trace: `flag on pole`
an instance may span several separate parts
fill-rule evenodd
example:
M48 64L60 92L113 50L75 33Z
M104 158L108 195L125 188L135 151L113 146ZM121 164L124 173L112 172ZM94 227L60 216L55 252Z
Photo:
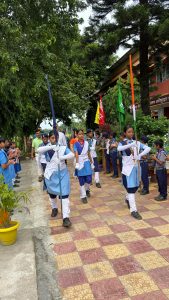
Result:
M96 114L95 117L95 121L93 122L99 125L99 121L100 109L100 104L98 101Z
M105 123L105 114L102 102L102 96L100 96L100 101L99 116L99 125L104 125Z
M118 84L118 92L117 107L117 111L120 125L120 129L121 131L121 127L124 126L125 120L125 112L123 103L122 98L122 96L120 84Z

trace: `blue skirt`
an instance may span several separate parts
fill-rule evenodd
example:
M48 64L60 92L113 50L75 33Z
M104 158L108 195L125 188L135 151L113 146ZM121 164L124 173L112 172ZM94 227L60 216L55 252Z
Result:
M76 174L78 177L81 176L85 176L92 175L92 171L90 161L86 161L85 163L84 161L84 167L80 170L76 170Z
M138 168L136 165L132 170L131 174L128 176L127 176L123 174L122 175L123 184L126 189L128 193L135 193L137 190L139 186L139 179L138 172Z
M70 194L70 178L69 173L67 168L64 169L60 171L61 187L61 192L60 189L60 183L58 171L55 171L50 178L50 180L49 180L45 178L45 183L47 190L49 194L58 195L60 195L65 196Z

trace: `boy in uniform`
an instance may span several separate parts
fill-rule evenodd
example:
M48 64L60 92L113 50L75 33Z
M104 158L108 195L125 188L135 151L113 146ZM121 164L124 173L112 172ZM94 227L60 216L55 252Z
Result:
M152 157L152 158L155 162L156 173L158 185L159 191L159 195L156 197L155 198L156 201L165 201L167 198L167 175L166 164L167 154L164 149L163 146L163 142L161 139L156 141L154 143L157 150L157 154Z

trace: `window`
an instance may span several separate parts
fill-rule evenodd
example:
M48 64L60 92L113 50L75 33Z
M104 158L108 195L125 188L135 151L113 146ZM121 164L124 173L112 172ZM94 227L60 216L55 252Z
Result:
M157 83L162 82L168 79L169 79L169 63L163 63L163 64L160 70L157 70L156 75L156 81Z

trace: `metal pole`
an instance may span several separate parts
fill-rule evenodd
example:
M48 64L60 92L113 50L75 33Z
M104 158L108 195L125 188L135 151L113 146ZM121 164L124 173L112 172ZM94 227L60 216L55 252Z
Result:
M57 142L59 136L56 128L56 121L55 112L54 108L53 101L52 97L50 84L48 79L48 75L45 75L45 78L47 82L49 98L51 111L52 112L53 126L54 133L56 141ZM61 210L62 218L63 218L62 201L62 192L61 179L60 164L58 164L58 170L59 184L60 194L61 206ZM58 160L59 158L59 151L58 149L57 154Z

